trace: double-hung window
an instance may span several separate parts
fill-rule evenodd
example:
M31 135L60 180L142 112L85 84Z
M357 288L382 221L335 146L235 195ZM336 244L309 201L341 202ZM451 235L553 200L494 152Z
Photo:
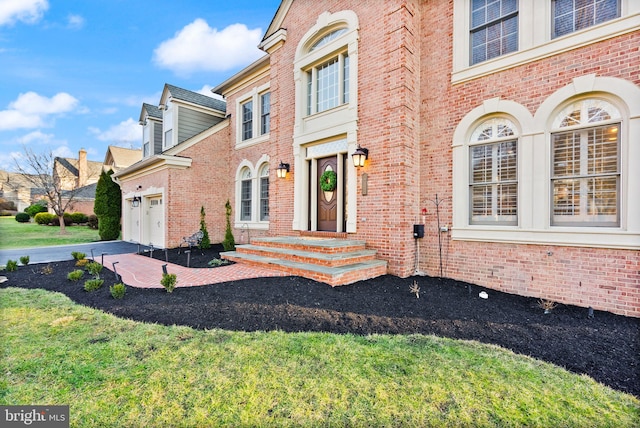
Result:
M471 64L482 62L518 50L518 7L517 0L471 0Z
M270 101L271 97L268 91L259 92L259 89L254 88L254 90L238 103L238 114L240 118L238 122L238 144L245 143L250 144L262 141L262 137L267 137L270 131Z
M518 191L517 156L517 141L514 130L514 125L506 119L492 119L482 123L473 134L470 149L470 179L469 185L470 207L470 224L494 224L513 225L517 224Z
M270 133L270 93L268 92L260 95L261 116L260 129L260 135L264 135Z
M248 101L242 104L242 141L247 140L253 138L253 101Z
M553 24L552 37L558 37L595 25L611 20L620 16L620 0L552 0L553 18Z
M620 115L617 109L605 100L587 99L571 104L557 117L554 124L555 132L551 134L552 164L551 180L553 201L551 224L559 226L619 226L620 174Z

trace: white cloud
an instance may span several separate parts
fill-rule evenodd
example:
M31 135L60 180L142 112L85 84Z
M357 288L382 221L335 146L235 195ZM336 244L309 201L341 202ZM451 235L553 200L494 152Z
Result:
M34 131L30 133L18 138L17 141L22 144L37 143L43 143L47 144L52 142L54 139L54 134L45 134L39 130L38 131Z
M70 14L67 18L67 28L74 29L80 29L84 27L85 21L84 17L80 16L81 15Z
M201 94L207 96L224 101L224 99L221 95L213 93L211 90L213 89L213 86L205 84L200 90L194 91Z
M17 21L21 21L25 23L30 24L37 22L41 19L44 13L49 7L48 0L0 0L0 25L12 25Z
M59 93L50 98L38 94L34 92L29 92L19 95L17 99L9 104L8 109L0 111L0 130L8 130L26 128L34 128L46 126L45 122L46 116L61 114L69 112L77 108L79 101L72 96L66 93Z
M125 146L136 146L140 144L142 140L142 129L137 121L130 118L125 121L119 123L119 124L111 126L108 130L104 131L94 127L90 127L89 131L95 135L98 140L107 142L114 145Z
M202 19L197 19L176 33L174 37L161 43L154 51L154 62L160 67L169 69L177 73L184 74L197 71L225 71L240 66L245 66L265 54L257 48L263 32L260 28L250 30L243 24L233 24L220 31L209 26L207 22Z
M38 94L34 92L28 92L24 94L20 94L16 100L9 104L9 108L29 114L56 114L68 112L72 110L77 106L78 100L72 96L66 93L59 93L50 98Z

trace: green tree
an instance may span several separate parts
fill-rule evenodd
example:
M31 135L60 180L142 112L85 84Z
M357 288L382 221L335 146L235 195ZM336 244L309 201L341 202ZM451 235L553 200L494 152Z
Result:
M118 239L120 232L121 204L121 195L120 186L112 180L113 171L103 171L98 181L96 188L96 193L94 205L94 211L98 218L98 227L99 235L101 240L113 240Z
M230 220L231 215L232 211L231 205L228 199L225 205L226 211L226 230L225 237L223 243L223 247L225 251L231 251L235 250L235 242L231 227Z
M210 237L209 236L205 220L205 211L204 206L201 206L200 215L200 231L202 231L203 235L202 239L199 246L200 249L207 249L211 247Z

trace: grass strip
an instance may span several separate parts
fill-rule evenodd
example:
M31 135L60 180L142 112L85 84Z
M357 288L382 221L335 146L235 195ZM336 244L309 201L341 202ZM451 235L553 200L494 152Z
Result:
M167 327L125 320L87 307L76 305L60 293L10 288L0 290L2 356L1 361L0 404L70 404L72 427L161 426L184 427L209 426L462 426L496 427L513 426L602 426L633 427L640 418L640 400L563 369L490 345L422 335L380 335L364 336L317 333L202 331L180 326Z

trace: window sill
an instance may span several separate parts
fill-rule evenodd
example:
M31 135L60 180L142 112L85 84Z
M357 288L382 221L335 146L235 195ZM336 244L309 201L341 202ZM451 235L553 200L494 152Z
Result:
M640 232L628 232L617 228L595 227L591 228L579 227L554 227L544 230L525 230L517 227L499 226L490 227L473 226L461 228L454 227L451 234L452 240L506 243L567 246L575 246L601 248L622 249L640 250Z
M244 221L236 220L234 223L234 228L242 230L269 230L269 222L260 222Z
M253 138L247 140L239 141L236 142L235 148L238 149L249 147L258 144L265 142L269 140L269 133Z
M531 62L559 54L577 48L635 31L640 24L640 15L636 14L617 19L573 33L553 39L538 45L472 65L453 70L451 81L453 85L462 83Z

